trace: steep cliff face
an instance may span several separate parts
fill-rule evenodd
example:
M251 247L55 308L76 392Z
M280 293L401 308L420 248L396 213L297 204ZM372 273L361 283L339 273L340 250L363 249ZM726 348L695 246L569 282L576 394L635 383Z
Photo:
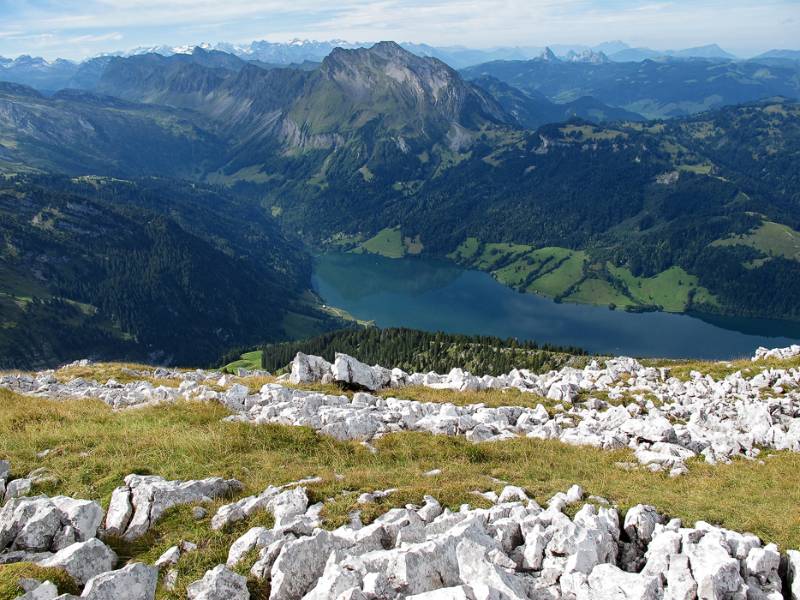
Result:
M367 145L387 134L404 136L395 143L405 150L407 139L418 139L429 145L449 136L451 146L465 146L481 129L512 125L515 121L488 93L464 81L458 73L437 59L416 57L393 42L382 42L368 49L334 50L316 70L268 69L252 64L209 63L200 50L191 56L164 57L152 55L117 60L108 67L98 87L104 92L135 101L167 105L195 110L214 120L217 127L231 135L251 141L273 142L288 148L314 149L339 147L354 135Z

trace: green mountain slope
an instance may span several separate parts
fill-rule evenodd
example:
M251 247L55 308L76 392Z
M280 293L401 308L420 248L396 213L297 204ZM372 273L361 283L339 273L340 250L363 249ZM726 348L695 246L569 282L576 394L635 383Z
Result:
M224 145L215 135L199 127L191 114L166 108L126 102L119 99L66 89L47 99L32 89L14 84L0 83L0 171L56 171L74 174L103 174L115 176L150 174L177 176L197 176L212 164Z

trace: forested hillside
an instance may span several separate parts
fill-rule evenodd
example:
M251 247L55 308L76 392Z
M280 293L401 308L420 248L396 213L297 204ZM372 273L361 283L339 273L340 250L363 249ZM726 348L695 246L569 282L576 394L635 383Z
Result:
M246 340L281 339L293 334L290 324L300 319L328 329L330 317L316 311L304 297L310 266L306 255L285 239L264 215L213 190L158 180L140 182L50 177L0 179L0 234L3 244L0 260L2 323L0 330L0 367L38 365L82 357L141 358L186 364L206 364L218 357L220 349Z

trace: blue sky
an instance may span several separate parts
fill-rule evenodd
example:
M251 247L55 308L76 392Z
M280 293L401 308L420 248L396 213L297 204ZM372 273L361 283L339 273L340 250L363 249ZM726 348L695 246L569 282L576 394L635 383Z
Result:
M286 41L296 38L372 41L387 39L443 45L464 45L472 47L515 46L537 46L574 43L591 45L617 38L636 46L647 46L663 50L715 43L744 57L773 48L800 48L800 0L656 0L640 2L617 0L155 0L0 0L0 55L12 57L22 54L78 59L104 52L158 44L178 45L222 41L240 43L259 39Z

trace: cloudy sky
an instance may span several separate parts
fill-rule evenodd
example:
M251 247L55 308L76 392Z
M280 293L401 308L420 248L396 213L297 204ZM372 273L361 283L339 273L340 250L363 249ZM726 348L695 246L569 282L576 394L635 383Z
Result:
M387 39L443 45L467 45L473 47L514 46L541 46L549 44L592 44L619 39L636 46L647 46L663 50L716 43L733 52L746 57L772 48L800 48L800 0L653 0L641 2L626 0L165 0L0 0L0 55L11 57L26 54L76 59L111 51L161 44L176 45L223 41L239 43L260 39L285 42L295 38L371 41Z

